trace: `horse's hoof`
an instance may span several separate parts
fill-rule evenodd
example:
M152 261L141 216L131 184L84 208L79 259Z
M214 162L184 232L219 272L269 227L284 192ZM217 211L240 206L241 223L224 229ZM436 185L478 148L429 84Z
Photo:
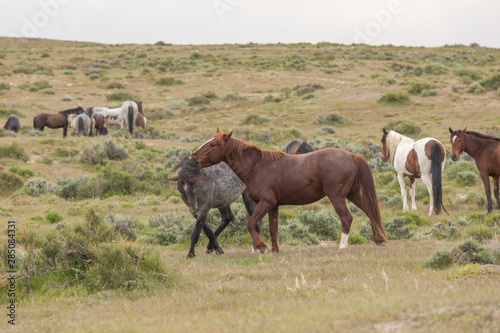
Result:
M218 249L217 251L216 249L216 253L217 255L224 254L224 251L222 249Z
M195 257L195 254L193 253L188 253L187 257L186 258L186 259L190 259Z
M271 252L267 246L264 250L260 249L261 253L261 254L265 255L270 253Z
M207 248L206 253L208 254L212 254L210 253L214 252L214 250L212 247L211 249Z

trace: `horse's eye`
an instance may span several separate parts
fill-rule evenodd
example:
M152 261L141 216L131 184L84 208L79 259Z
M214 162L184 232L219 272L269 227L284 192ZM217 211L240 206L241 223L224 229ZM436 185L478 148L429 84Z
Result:
M215 145L211 143L210 146L210 147L214 147Z

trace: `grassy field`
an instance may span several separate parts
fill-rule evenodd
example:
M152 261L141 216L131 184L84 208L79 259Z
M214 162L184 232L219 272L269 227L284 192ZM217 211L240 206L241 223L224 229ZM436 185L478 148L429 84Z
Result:
M424 268L424 262L440 249L452 252L467 238L483 244L492 264L500 264L499 211L486 215L486 197L475 166L465 152L457 163L448 159L443 181L444 204L449 214L427 216L429 195L419 180L417 188L417 213L404 216L399 187L389 164L380 161L382 128L395 129L413 138L436 137L450 150L448 127L472 130L500 137L500 50L473 45L430 48L328 44L304 44L175 46L159 42L154 45L109 45L60 41L0 38L0 124L11 114L19 115L22 126L19 136L0 129L0 215L3 220L0 241L3 253L7 246L7 221L17 221L16 329L25 332L123 332L150 331L195 332L284 331L343 332L347 330L387 332L497 331L500 324L500 273L457 262L442 269ZM250 254L251 238L245 230L246 216L240 199L234 206L237 218L219 239L225 255L205 254L206 238L202 236L193 259L186 259L193 219L172 182L168 181L179 158L209 139L217 128L266 148L283 150L288 141L298 138L309 141L314 148L339 147L364 155L373 169L382 217L392 239L383 247L377 247L366 232L367 217L350 206L354 216L351 237L356 243L339 252L336 236L339 224L327 199L304 207L280 207L280 255ZM148 123L147 129L138 129L134 140L124 140L118 128L106 137L62 137L62 129L46 129L42 134L32 129L32 118L42 112L53 113L78 106L119 107L124 100L142 100ZM5 277L0 296L1 304L9 303ZM8 265L5 254L1 255L0 270L6 273ZM11 331L5 315L0 330ZM210 215L210 224L218 225L218 215ZM270 242L265 220L263 241ZM321 221L332 221L337 229L324 226Z

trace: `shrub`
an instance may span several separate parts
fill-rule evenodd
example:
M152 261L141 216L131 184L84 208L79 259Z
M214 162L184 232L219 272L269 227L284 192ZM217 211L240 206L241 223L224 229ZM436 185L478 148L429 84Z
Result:
M497 90L500 86L500 74L495 74L480 82L481 86L488 90Z
M455 180L456 185L459 186L464 187L469 186L474 186L477 182L479 178L479 177L476 172L469 171L465 171L463 172L459 172L456 177Z
M55 192L57 196L65 199L78 198L78 192L81 187L87 183L88 179L89 178L83 177L73 179L70 178L58 180L57 185Z
M389 92L385 94L376 102L382 103L393 104L400 104L405 103L409 101L409 95L405 93L399 92Z
M327 115L322 115L318 117L317 122L320 124L328 124L332 125L335 124L340 125L344 124L348 122L348 120L339 113L337 112Z
M199 95L191 98L187 100L188 102L188 106L206 105L210 103L210 100L207 98L203 96Z
M484 264L492 264L493 260L488 250L488 249L472 240L467 240L461 243L460 243L452 249L451 254L457 264L464 265L473 263Z
M500 214L491 214L493 215L488 215L488 216L484 221L485 224L490 227L494 227L499 225L500 223Z
M414 233L410 232L410 227L405 225L405 220L403 216L398 217L394 218L392 222L385 222L384 220L384 225L388 238L393 240L400 239L408 239L412 237L413 237Z
M486 215L485 213L479 212L475 212L470 214L469 214L466 219L472 222L481 222L485 219Z
M296 220L293 219L287 222L289 223L284 227L286 233L294 239L298 240L307 244L310 245L319 243L319 240L318 236L310 231L309 227Z
M9 195L16 191L17 190L22 188L24 183L24 181L19 175L9 172L1 172L0 170L0 195Z
M59 214L56 212L55 212L51 211L53 212L48 212L45 217L47 221L51 223L55 223L59 222L63 220L63 217Z
M456 226L450 222L438 222L435 226L421 234L418 238L431 238L440 240L453 238L457 236L459 232Z
M483 86L478 83L472 83L466 90L466 92L471 93L477 94L481 94L486 92L486 90Z
M243 125L247 125L251 124L256 125L261 125L265 124L269 122L269 119L265 117L262 117L258 115L254 114L248 114L245 119L240 123Z
M364 244L369 242L370 241L363 236L359 234L354 234L352 233L349 235L348 242L351 245L359 245Z
M113 213L111 212L106 216L105 221L109 222L114 225L115 231L121 234L125 238L131 241L136 241L137 237L135 230L137 226L137 220L133 218L129 217L115 217Z
M341 226L336 217L331 211L323 211L317 212L313 210L304 210L298 213L298 221L309 228L309 231L315 234L321 240L336 240L341 231Z
M382 85L392 85L396 84L396 80L393 78L386 78L383 82L382 80Z
M398 128L398 133L402 134L403 135L410 136L417 135L421 133L421 128L412 121L405 121L400 120L396 121L392 121L384 127L390 129L394 129Z
M456 180L458 173L465 172L475 172L477 175L477 168L475 164L475 163L467 161L460 161L455 163L454 163L449 167L445 169L444 174L447 180Z
M113 93L106 96L108 101L125 101L129 100L133 101L135 100L139 100L141 99L136 96L128 93L120 92L115 92L117 93Z
M54 156L59 157L69 157L67 158L73 157L79 153L79 149L61 147L57 147L54 151L53 154Z
M104 143L104 149L107 157L111 160L120 160L127 159L128 157L128 153L126 149L121 145L114 143L114 141L110 140L109 140Z
M445 269L453 265L454 264L454 260L450 252L444 249L436 251L431 257L430 257L424 261L423 266L424 268L437 269Z
M11 88L9 83L1 82L0 85L0 90L10 90L10 88Z
M324 87L322 85L318 84L307 84L305 85L297 85L297 86L293 88L293 90L297 96L301 96L306 95L315 91L324 89Z
M168 77L166 78L162 78L158 79L155 83L155 85L165 86L182 85L184 84L184 82L180 80L175 79L175 78Z
M19 166L14 166L10 168L9 167L9 171L18 175L24 178L28 178L33 176L34 174L34 173L31 169L27 168L17 167Z
M119 82L112 82L108 83L105 87L107 89L121 89L125 88L123 84Z
M51 193L54 189L54 185L48 181L44 178L32 178L27 181L24 185L23 192L31 196L36 197L40 196L42 194Z
M44 94L51 95L55 95L55 93L56 93L54 89L48 88L46 89L41 90L41 93Z
M416 81L418 82L413 82L409 85L408 90L409 93L412 94L416 95L417 94L422 94L422 91L426 89L428 90L432 88L433 87L429 84L424 82Z
M177 100L170 102L168 105L169 108L173 110L178 110L186 108L189 105L188 102L187 102L183 100Z
M465 232L466 236L471 238L480 243L482 243L487 240L491 239L494 235L494 231L491 227L480 225L476 226L472 226L465 230Z
M18 159L26 162L26 161L30 160L28 155L20 144L16 142L13 142L10 146L4 145L0 145L0 158L9 158Z
M476 68L466 68L460 67L462 68L457 68L453 71L455 75L462 77L467 77L471 79L472 80L477 80L482 79L483 75L481 70Z

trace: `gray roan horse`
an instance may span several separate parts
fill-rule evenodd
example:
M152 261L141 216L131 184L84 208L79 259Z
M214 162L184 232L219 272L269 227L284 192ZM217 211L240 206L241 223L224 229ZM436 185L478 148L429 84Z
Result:
M285 149L285 153L290 154L302 154L307 153L315 151L314 150L310 144L303 140L294 140L287 144L287 145Z
M79 137L81 133L85 136L89 136L92 137L93 133L92 134L93 121L92 112L93 114L92 108L86 108L88 109L84 113L77 116L75 120L76 124L76 133Z
M168 180L177 181L177 187L185 204L188 206L190 211L197 221L191 236L191 245L187 257L192 259L195 255L195 246L199 239L200 233L202 228L209 239L209 243L207 247L207 253L211 253L215 250L218 255L224 253L222 249L217 242L217 237L228 225L233 220L234 216L230 208L230 204L232 203L241 195L246 208L251 217L256 205L250 198L247 192L244 184L234 173L227 164L223 162L201 170L197 161L186 156L177 167L177 175ZM222 220L218 228L213 232L206 222L207 215L211 208L217 208L220 212ZM256 226L256 230L260 235L260 221Z

